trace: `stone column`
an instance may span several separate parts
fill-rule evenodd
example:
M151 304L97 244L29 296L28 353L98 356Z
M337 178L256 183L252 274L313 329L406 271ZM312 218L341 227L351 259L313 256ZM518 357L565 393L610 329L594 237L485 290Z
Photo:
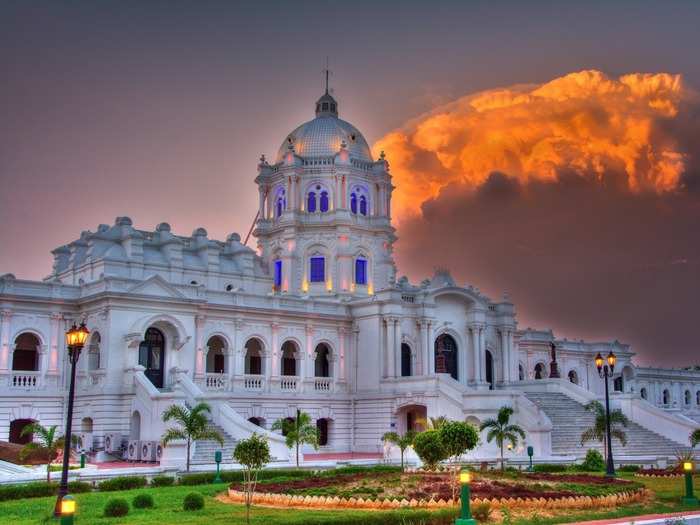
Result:
M352 350L353 374L353 391L357 392L358 373L359 357L359 337L360 331L359 327L356 323L352 328L353 338Z
M479 328L479 362L480 364L479 368L479 372L480 382L484 383L486 379L485 368L485 352L486 348L485 341L485 328L482 324Z
M341 326L338 330L339 346L339 359L338 366L339 368L337 377L335 375L337 381L345 382L346 378L346 353L345 349L346 335L346 328Z
M421 319L418 324L419 324L419 334L420 367L420 371L415 371L421 375L427 375L428 371L427 338L427 322L423 319Z
M399 318L394 318L394 377L401 377L401 321Z
M204 378L206 369L205 362L206 354L204 350L204 328L206 321L206 317L199 314L195 316L195 379L200 380Z
M9 369L10 355L10 343L9 339L10 335L10 324L12 315L12 311L8 309L0 310L0 373L7 373Z
M239 319L235 319L233 323L234 330L233 335L232 347L229 352L228 363L227 362L228 370L229 388L233 389L234 383L234 378L238 375L242 376L244 373L244 367L245 351L240 340L240 331L242 327L242 323Z
M479 381L479 372L480 366L479 361L479 351L478 328L476 325L471 325L469 329L470 337L471 335L472 358L473 362L472 373L471 379L476 383L480 382Z
M391 317L385 317L387 338L386 339L386 346L385 350L387 358L387 364L386 377L391 378L395 376L395 352L394 337L395 333L393 324L395 320Z
M502 382L506 383L510 381L509 351L507 341L507 331L505 327L500 330L501 342L501 350L502 372Z
M264 186L260 185L258 189L259 189L259 219L264 219L265 217L265 207L264 209L265 201L265 190Z
M59 374L59 347L64 339L60 329L62 320L64 319L62 314L55 312L50 315L50 337L49 346L48 363L44 363L42 370L42 374L57 375Z
M314 350L313 345L313 340L314 328L310 323L305 326L306 344L306 368L307 372L306 377L311 378L315 377L314 362L314 358L313 354Z
M271 352L268 353L271 359L271 367L269 367L269 376L273 378L278 378L280 371L280 354L278 346L278 336L279 324L274 321L271 325Z
M425 335L426 337L425 342L427 353L427 358L428 374L433 375L435 372L435 354L432 342L431 330L432 324L431 320L426 320L426 326Z

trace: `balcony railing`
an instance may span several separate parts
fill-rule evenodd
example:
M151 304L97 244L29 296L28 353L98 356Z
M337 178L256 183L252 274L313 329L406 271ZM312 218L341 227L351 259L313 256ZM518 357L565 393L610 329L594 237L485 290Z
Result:
M205 380L205 388L208 390L227 390L228 386L228 378L227 374L223 373L206 373Z
M314 383L314 390L322 392L331 392L332 378L315 378Z
M265 380L264 376L260 375L246 375L244 378L244 387L246 390L261 391L264 389Z
M22 390L38 390L42 387L41 380L41 376L40 372L12 372L9 384L10 388Z
M298 378L295 376L282 376L280 383L280 389L283 391L297 391L298 387Z

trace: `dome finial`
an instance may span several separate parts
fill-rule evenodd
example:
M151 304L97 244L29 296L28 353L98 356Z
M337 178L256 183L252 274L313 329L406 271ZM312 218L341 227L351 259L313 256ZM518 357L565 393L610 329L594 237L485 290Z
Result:
M330 57L326 56L326 66L324 70L323 71L325 74L325 94L328 95L329 93L329 76L331 72L329 68L329 58Z
M330 116L338 118L338 105L336 101L330 93L329 86L329 75L332 73L328 66L328 57L326 57L326 68L322 71L325 75L325 93L320 97L316 103L316 112L315 110L316 117L326 117Z

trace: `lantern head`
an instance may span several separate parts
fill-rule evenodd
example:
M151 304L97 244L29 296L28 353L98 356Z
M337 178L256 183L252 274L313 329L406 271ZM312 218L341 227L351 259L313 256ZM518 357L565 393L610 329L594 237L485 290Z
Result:
M595 358L595 363L597 368L599 372L601 371L603 366L604 360L601 354L599 353L598 353Z
M471 482L471 472L467 470L462 470L459 475L459 480L461 484L466 484Z
M76 510L76 502L72 495L66 495L61 499L60 510L61 516L69 516L74 514Z
M607 362L612 372L613 368L614 369L616 362L616 356L611 350L607 357Z

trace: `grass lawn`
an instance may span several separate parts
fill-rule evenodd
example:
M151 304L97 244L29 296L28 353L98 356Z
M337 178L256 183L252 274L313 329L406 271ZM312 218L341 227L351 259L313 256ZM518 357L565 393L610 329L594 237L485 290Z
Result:
M212 524L221 523L232 524L245 523L245 507L221 503L214 498L217 494L226 490L227 484L215 485L181 486L142 489L114 492L96 492L75 495L79 506L75 524ZM307 524L311 525L332 524L336 525L369 523L376 524L435 524L446 525L453 522L457 510L431 515L424 511L382 512L360 511L305 511L256 507L252 511L252 523L268 525L287 524L296 525ZM496 514L497 520L514 525L554 524L608 517L619 517L661 512L670 512L693 509L681 506L679 501L683 490L683 479L656 479L636 478L626 475L627 479L641 481L658 495L654 501L644 505L632 505L620 509L597 512L586 511L582 512L566 511L566 515L553 516L545 511L530 511L525 516ZM32 498L21 500L0 502L0 523L18 525L57 523L50 517L55 498ZM121 518L106 518L101 515L107 499L118 497L126 498L130 503L135 495L144 492L154 495L155 508L143 510L131 509L128 516ZM202 511L187 512L182 510L182 500L186 494L193 491L202 493L205 497L205 507ZM695 490L700 494L700 476L695 476Z

